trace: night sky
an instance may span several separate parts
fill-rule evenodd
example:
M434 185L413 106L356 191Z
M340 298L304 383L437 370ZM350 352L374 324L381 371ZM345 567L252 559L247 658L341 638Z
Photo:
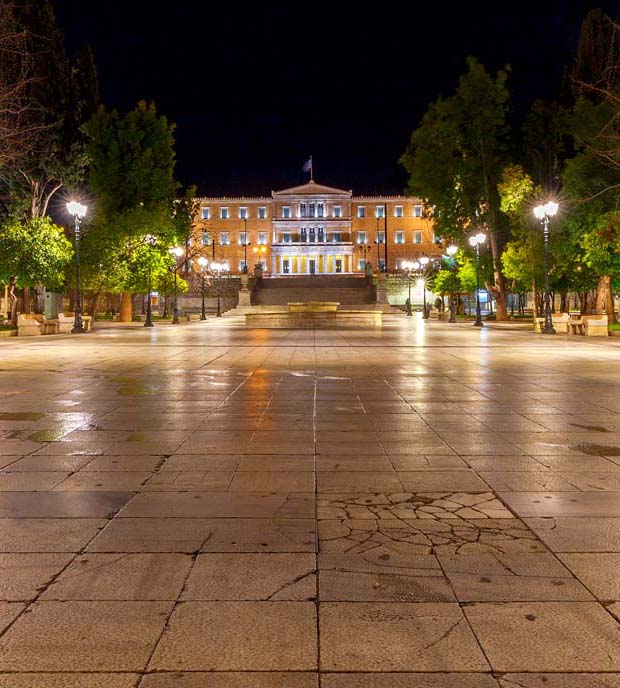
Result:
M581 22L588 9L599 6L612 16L620 16L620 2L588 2L584 0L523 0L519 2L443 2L375 3L368 12L357 3L323 2L244 3L182 0L167 3L162 11L153 0L55 0L56 11L70 51L87 41L93 49L99 73L102 102L111 107L128 110L140 99L155 100L160 111L177 124L177 176L183 184L197 183L200 195L262 194L307 180L300 167L313 154L316 180L360 193L401 193L406 179L397 161L427 105L441 94L450 95L464 69L466 55L475 55L490 69L512 64L510 83L517 117L535 97L557 97L564 68L573 59Z

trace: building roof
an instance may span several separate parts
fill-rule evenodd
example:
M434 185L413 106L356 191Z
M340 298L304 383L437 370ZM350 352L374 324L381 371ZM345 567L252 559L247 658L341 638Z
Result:
M308 183L294 187L278 191L273 191L272 196L291 195L344 195L351 196L352 192L351 190L345 190L318 184L314 180L310 180Z

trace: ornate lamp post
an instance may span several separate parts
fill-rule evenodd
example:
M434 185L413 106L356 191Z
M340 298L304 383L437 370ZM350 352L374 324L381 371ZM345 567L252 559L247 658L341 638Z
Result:
M419 260L419 261L423 275L422 277L423 291L423 319L428 319L429 317L426 300L426 285L425 281L426 271L427 266L431 259L427 256L423 255Z
M205 299L205 275L206 269L208 265L208 260L204 256L200 256L197 261L200 266L201 270L202 283L201 288L201 297L202 301L201 316L201 320L206 320Z
M550 201L542 205L535 207L533 212L536 218L543 224L544 232L544 283L545 293L544 297L545 303L543 334L556 334L552 321L549 284L549 246L550 230L549 228L550 218L556 215L559 207L557 203Z
M173 317L172 324L179 324L178 310L177 293L177 280L178 260L183 254L183 248L179 247L173 247L168 250L175 259L174 274L174 294L173 313Z
M475 248L476 256L476 318L474 326L479 327L483 326L481 315L480 300L479 289L480 291L480 247L486 240L486 235L482 231L469 238L469 242L472 247Z
M147 308L146 319L144 325L146 327L153 327L154 325L152 319L151 291L151 280L152 276L150 263L149 262L148 279ZM150 248L154 247L157 242L157 240L155 236L147 234L145 238L145 242Z
M82 313L81 273L80 258L80 224L81 220L86 214L87 210L86 206L76 201L72 201L65 204L69 213L74 219L74 234L76 262L77 296L74 321L73 327L71 331L73 334L84 333L85 331L83 326Z
M243 273L246 274L248 273L247 256L247 249L249 245L252 245L248 242L247 227L247 217L243 217L244 225L244 238L243 242L244 246L244 264Z
M217 308L216 317L222 317L221 308L221 303L220 299L221 295L221 273L230 269L227 262L212 262L210 267L217 275Z
M377 248L377 272L380 272L380 246L383 242L379 241L378 235L379 231L380 218L378 216L376 219L376 237L374 243L376 244Z
M451 244L446 249L450 262L451 279L450 288L450 312L449 323L455 323L456 321L455 313L456 309L456 305L454 295L454 284L456 272L456 260L455 256L458 250L458 246Z
M419 270L420 264L416 261L413 262L405 260L401 264L402 269L406 271L408 282L408 295L406 315L410 317L414 314L412 312L411 295L411 276L413 271Z

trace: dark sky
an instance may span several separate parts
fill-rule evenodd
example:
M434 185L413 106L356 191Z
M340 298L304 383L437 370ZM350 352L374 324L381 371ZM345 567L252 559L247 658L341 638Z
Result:
M401 192L406 180L397 160L429 102L453 91L467 55L475 55L491 69L512 64L510 83L517 113L524 111L533 98L557 96L564 66L573 59L581 21L589 8L600 7L614 16L620 15L620 1L548 0L509 2L374 2L366 11L361 3L315 0L311 2L215 2L208 0L177 0L164 4L155 0L55 0L55 8L71 50L86 41L92 46L99 72L102 101L112 108L129 109L140 99L152 99L177 127L177 175L184 184L197 183L200 194L260 194L305 181L301 166L312 153L317 180L359 192Z

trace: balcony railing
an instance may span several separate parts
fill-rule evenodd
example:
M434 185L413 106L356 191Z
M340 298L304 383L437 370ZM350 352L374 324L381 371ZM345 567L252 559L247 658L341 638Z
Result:
M340 233L337 240L333 234L326 234L321 236L317 234L311 236L309 233L305 235L297 234L291 234L289 238L279 237L276 243L281 244L318 244L341 243L351 243L351 233Z

